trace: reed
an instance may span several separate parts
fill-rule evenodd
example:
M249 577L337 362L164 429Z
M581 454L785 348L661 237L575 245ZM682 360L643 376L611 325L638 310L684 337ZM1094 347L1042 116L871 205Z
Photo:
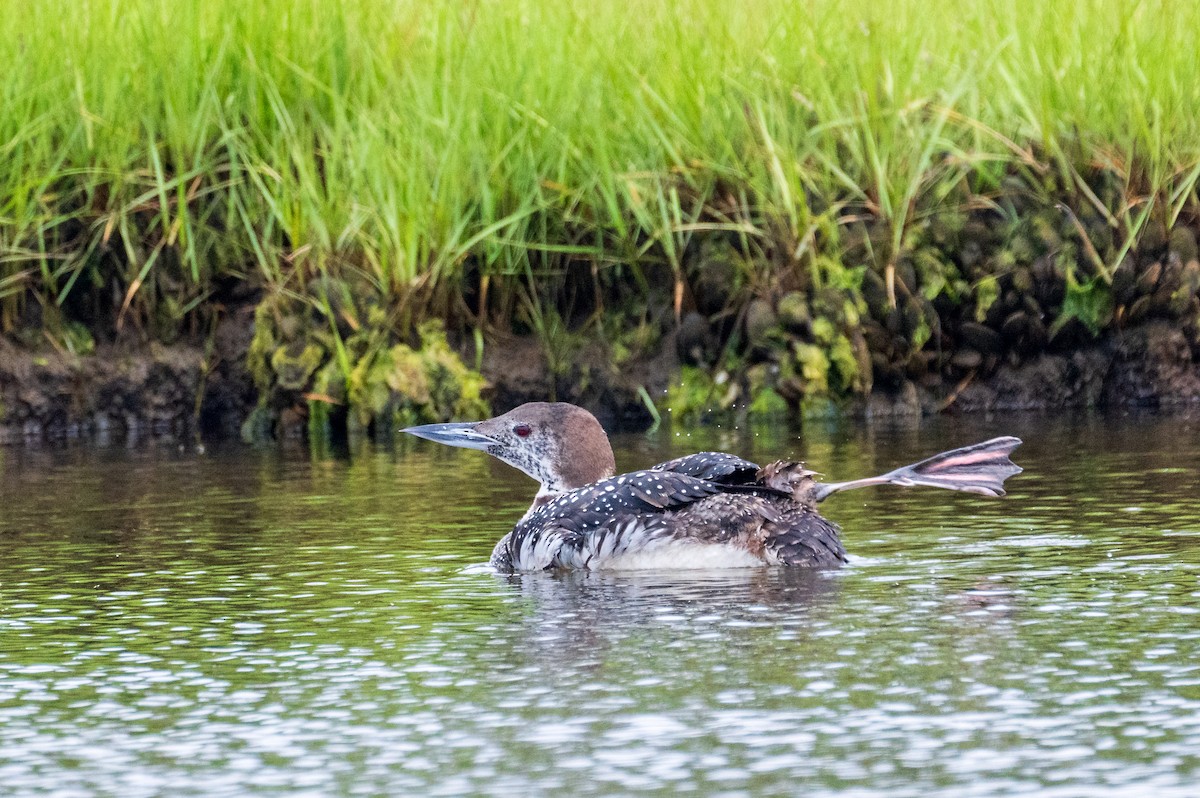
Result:
M1080 175L1096 167L1120 176L1120 201L1098 200L1121 241L1133 245L1146 219L1159 210L1173 220L1193 206L1200 165L1200 59L1195 58L1200 5L1166 0L894 0L772 0L574 4L515 0L456 3L403 0L207 0L46 0L6 5L0 36L0 292L0 330L41 322L55 335L79 323L101 334L133 324L152 335L204 318L208 300L232 279L306 297L311 279L327 273L364 283L392 304L400 321L455 312L468 274L496 280L490 299L499 309L519 306L540 276L582 260L610 280L637 279L645 261L664 263L682 281L682 256L695 236L722 230L773 253L776 268L808 270L818 283L838 264L817 256L814 235L835 236L842 219L857 212L885 222L890 233L878 258L890 281L909 226L965 183L985 197L1006 174L1027 174L1029 191L1047 185L1083 196L1094 190Z

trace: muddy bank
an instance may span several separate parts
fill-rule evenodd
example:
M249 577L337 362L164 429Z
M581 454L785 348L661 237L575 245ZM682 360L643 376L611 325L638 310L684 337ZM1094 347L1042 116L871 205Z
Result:
M870 417L998 410L1054 410L1064 407L1155 407L1200 402L1200 214L1147 215L1131 230L1101 208L1120 206L1121 188L1103 173L1091 176L1095 193L1090 201L1051 187L1039 194L1010 184L986 202L970 192L919 217L896 236L886 220L836 207L822 211L828 222L799 246L786 230L754 239L718 228L692 237L670 257L651 246L633 266L606 269L589 260L557 255L526 275L489 273L482 261L465 259L458 294L447 303L400 301L361 276L296 271L293 291L243 280L221 287L167 343L153 343L155 326L144 324L133 344L117 325L88 316L53 322L72 335L55 338L36 317L0 346L0 439L9 441L129 432L223 434L255 439L364 435L385 439L407 424L483 416L531 400L572 400L594 409L609 430L645 428L660 414L683 426L717 418L784 422L836 414ZM76 340L98 342L92 355L67 354Z
M944 391L917 388L910 382L897 392L875 391L863 407L866 416L914 415L941 412L981 412L1003 410L1053 411L1064 407L1130 408L1158 408L1200 403L1200 364L1195 360L1184 334L1176 327L1161 321L1107 335L1094 343L1069 354L1040 354L1018 365L1002 364L986 376L967 375L958 385L947 384Z
M180 437L236 436L259 405L259 396L244 360L253 335L251 311L231 315L214 341L141 348L105 346L88 356L28 351L0 340L0 442L7 444L76 438L99 439L157 436ZM1155 407L1200 403L1200 367L1183 332L1167 321L1156 321L1111 333L1069 354L1040 354L1020 364L999 363L993 371L936 387L905 381L890 390L877 386L869 396L840 404L838 411L865 418L952 412L1003 410L1052 411L1066 407ZM666 336L653 357L615 367L606 345L598 341L583 350L564 373L551 374L537 339L503 334L488 341L483 364L491 406L497 413L526 401L557 398L591 407L609 430L643 430L654 421L645 397L655 397L664 415L670 413L669 403L663 399L680 378L687 342L676 335ZM303 436L309 421L306 401L298 400L278 410L276 435ZM731 412L744 415L749 408L740 405Z
M105 344L86 356L51 349L30 351L0 338L0 444L81 438L121 440L148 436L185 438L200 435L235 435L258 400L245 366L245 355L252 332L252 307L229 313L209 340L168 345Z
M252 306L222 322L215 340L138 347L105 345L85 357L57 351L31 351L0 338L0 445L74 439L106 440L147 437L301 437L312 433L313 409L330 405L301 386L260 392L246 361L254 334ZM501 410L526 402L556 398L589 406L610 430L645 429L654 419L640 391L664 395L671 373L679 367L672 346L664 346L657 356L622 371L608 361L604 345L592 346L564 373L551 374L537 340L502 333L488 342L483 368L491 407ZM345 434L349 416L344 405L335 404L326 423L334 434ZM363 428L368 433L381 438L382 432Z

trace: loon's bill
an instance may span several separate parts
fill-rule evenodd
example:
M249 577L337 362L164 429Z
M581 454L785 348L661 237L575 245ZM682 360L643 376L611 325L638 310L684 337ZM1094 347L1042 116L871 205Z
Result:
M420 438L455 447L485 450L490 446L497 445L499 441L475 431L476 422L466 422L464 423L450 423L432 424L407 428L402 431Z

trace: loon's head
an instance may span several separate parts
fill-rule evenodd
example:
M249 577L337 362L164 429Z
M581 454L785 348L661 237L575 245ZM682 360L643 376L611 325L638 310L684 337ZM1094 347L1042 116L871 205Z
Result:
M615 474L615 461L607 436L596 418L585 409L566 403L533 402L522 405L502 415L480 422L432 424L407 428L403 432L451 446L483 450L534 478L542 485L537 498L544 500Z

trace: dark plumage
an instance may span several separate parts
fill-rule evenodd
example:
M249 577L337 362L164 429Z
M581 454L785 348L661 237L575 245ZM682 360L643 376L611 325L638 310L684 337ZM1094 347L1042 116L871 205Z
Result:
M499 417L478 423L440 424L409 428L406 432L450 445L484 450L535 477L542 485L529 511L493 549L492 564L501 571L572 569L778 565L832 568L847 560L836 526L817 512L816 503L836 491L875 484L927 485L1000 495L1004 478L1020 471L1007 457L1020 440L1003 437L943 454L876 478L822 485L803 464L779 461L762 468L730 453L704 452L681 457L643 470L614 476L612 452L605 433L589 412L568 404L530 403Z
M494 549L492 564L503 570L556 569L588 569L610 566L619 558L632 558L653 548L720 545L737 548L766 564L834 566L846 560L835 526L820 516L813 507L795 504L790 495L752 482L736 486L677 472L666 463L648 470L637 471L602 480L565 494L532 510ZM737 459L719 453L704 453L683 459L707 457Z

